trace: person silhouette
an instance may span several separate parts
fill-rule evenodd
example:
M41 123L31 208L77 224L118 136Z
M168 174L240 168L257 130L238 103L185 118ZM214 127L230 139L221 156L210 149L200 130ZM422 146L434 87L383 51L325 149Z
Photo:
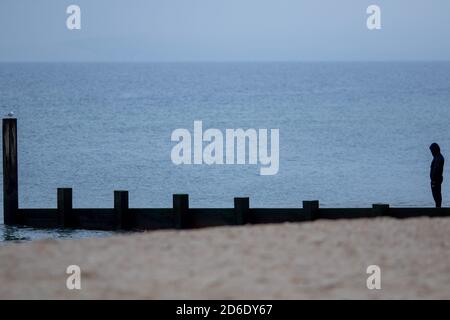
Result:
M430 146L430 150L433 156L433 159L431 163L430 173L431 185L432 194L437 208L440 208L442 204L441 185L443 181L443 173L444 163L445 159L441 153L439 145L436 143L432 143Z

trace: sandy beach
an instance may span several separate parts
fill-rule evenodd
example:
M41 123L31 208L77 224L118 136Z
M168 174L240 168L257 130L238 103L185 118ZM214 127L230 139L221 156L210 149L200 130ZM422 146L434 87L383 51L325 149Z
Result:
M236 226L180 231L161 231L136 233L104 238L76 240L46 240L29 243L9 244L0 246L0 299L89 299L93 298L118 299L373 299L450 299L450 218L424 218L401 220L380 218L375 219L327 221L250 226ZM75 264L81 267L81 290L70 290L66 289L66 266ZM381 290L368 290L366 286L367 277L366 268L374 264L381 268Z

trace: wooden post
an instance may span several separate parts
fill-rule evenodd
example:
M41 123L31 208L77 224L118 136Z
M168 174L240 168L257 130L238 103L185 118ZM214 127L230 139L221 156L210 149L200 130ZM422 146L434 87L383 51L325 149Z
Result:
M315 220L318 218L319 208L319 201L317 200L313 200L311 201L303 201L303 207L306 220Z
M10 225L18 223L18 174L17 151L17 119L13 118L3 119L3 194L4 216L4 225Z
M73 218L72 211L73 206L72 197L72 188L57 188L57 204L58 224L60 228L68 228L75 227L75 222Z
M375 217L388 216L389 214L389 204L373 204L372 207L373 214Z
M173 197L173 212L175 216L175 228L180 229L186 228L188 223L187 218L188 218L189 204L189 199L188 194L174 194Z
M235 198L234 199L234 211L237 225L242 225L248 223L250 219L249 218L249 212L250 214L249 205L249 199L250 198L246 197L241 198L237 197Z
M114 208L116 215L116 228L119 229L131 229L131 225L128 212L129 206L129 198L128 191L114 191Z

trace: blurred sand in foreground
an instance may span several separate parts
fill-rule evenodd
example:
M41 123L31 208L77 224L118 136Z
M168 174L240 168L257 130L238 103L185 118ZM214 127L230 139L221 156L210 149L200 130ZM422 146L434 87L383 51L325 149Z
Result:
M179 299L328 299L367 298L371 299L412 298L439 298L450 299L450 218L422 218L403 220L380 218L356 220L323 220L310 223L225 227L180 231L157 231L115 236L109 238L74 240L46 240L30 243L0 245L0 299L27 298L35 299L60 298ZM73 264L79 265L82 271L81 290L67 290L66 285L66 267ZM373 263L381 267L381 290L368 290L366 286L366 268Z

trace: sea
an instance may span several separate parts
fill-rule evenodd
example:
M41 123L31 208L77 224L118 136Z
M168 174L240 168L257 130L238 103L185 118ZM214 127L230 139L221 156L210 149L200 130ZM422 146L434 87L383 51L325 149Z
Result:
M450 62L242 62L194 63L0 63L0 111L4 118L12 111L18 122L19 204L23 208L55 208L57 187L73 187L73 205L80 208L113 207L113 190L129 190L130 207L171 207L173 193L189 193L191 207L233 207L233 197L249 196L251 207L301 207L303 200L319 200L322 207L369 207L374 203L387 203L401 207L433 206L429 177L431 157L429 146L433 141L439 143L444 156L450 156ZM279 129L279 172L275 175L260 175L260 165L175 165L170 158L175 142L171 140L172 132L181 127L193 132L194 121L202 121L203 129ZM109 236L114 232L6 227L0 224L0 242ZM450 206L449 166L444 169L443 206Z

